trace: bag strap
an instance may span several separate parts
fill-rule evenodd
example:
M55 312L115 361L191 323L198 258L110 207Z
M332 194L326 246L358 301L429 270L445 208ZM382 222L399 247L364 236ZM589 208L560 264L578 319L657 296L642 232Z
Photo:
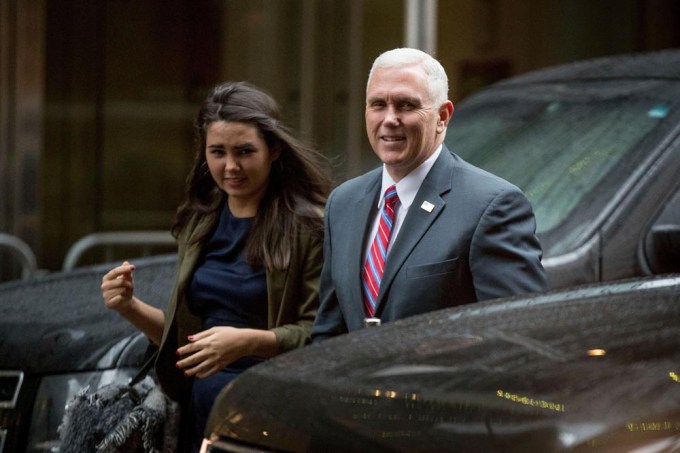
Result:
M142 366L135 376L131 378L127 385L133 386L142 381L148 373L153 366L159 354L159 349L157 349Z

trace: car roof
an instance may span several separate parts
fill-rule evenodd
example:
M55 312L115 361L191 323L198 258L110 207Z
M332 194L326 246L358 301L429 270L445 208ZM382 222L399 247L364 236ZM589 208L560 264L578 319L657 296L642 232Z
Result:
M531 297L521 297L480 303L438 311L355 332L295 351L248 370L223 391L216 403L209 426L220 435L284 450L301 451L324 445L324 451L362 451L369 447L394 451L437 451L444 448L459 451L487 451L504 445L503 451L551 451L576 446L651 420L680 421L680 368L680 276L588 286Z
M117 264L101 264L53 274L31 280L15 281L0 284L0 369L19 369L29 372L44 373L105 368L113 365L116 357L107 356L108 352L118 344L124 345L138 331L118 314L104 307L100 287L103 275ZM136 265L135 278L135 292L146 302L158 307L164 307L170 295L177 262L176 255L162 255L131 260Z
M494 86L503 87L511 87L517 85L545 82L571 81L575 80L632 79L665 79L680 80L680 50L674 49L663 50L663 51L634 54L626 54L583 60L534 71L498 82Z

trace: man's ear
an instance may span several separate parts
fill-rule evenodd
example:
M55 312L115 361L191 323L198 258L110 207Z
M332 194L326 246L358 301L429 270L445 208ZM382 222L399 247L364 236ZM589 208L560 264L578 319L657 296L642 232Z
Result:
M446 129L454 111L453 103L449 100L448 100L442 104L439 109L439 115L437 127L437 131L441 132Z

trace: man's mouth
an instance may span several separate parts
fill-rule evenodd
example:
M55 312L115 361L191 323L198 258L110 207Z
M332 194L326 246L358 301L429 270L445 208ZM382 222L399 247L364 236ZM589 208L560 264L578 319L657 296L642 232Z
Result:
M381 140L388 142L396 142L405 140L405 137L403 136L383 136L382 135Z

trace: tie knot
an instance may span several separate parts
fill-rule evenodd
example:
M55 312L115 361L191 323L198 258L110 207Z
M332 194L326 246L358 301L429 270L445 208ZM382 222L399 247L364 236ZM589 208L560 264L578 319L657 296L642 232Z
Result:
M396 185L392 185L386 189L384 196L385 202L387 206L393 207L399 199L397 194Z

